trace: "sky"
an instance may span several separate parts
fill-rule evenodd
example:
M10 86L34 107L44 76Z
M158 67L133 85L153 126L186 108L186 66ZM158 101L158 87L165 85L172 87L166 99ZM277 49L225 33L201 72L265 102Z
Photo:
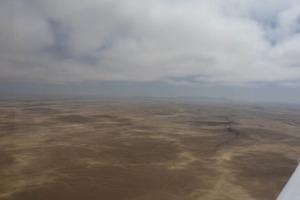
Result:
M32 93L127 96L201 96L224 97L239 100L300 103L300 1L294 0L146 0L0 0L0 94L34 94Z

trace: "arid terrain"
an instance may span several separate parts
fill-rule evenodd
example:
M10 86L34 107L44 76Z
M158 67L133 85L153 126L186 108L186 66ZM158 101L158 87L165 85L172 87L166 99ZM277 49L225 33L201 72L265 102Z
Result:
M234 103L196 103L145 101L125 101L124 100L62 100L0 101L0 199L5 200L275 200L297 165L297 161L300 156L300 107L295 106L261 105Z

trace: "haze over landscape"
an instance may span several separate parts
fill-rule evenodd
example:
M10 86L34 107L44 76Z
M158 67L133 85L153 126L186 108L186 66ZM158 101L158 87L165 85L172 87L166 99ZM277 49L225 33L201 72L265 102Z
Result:
M296 167L300 151L300 4L297 0L86 0L0 0L0 199L7 200L209 200L275 200Z

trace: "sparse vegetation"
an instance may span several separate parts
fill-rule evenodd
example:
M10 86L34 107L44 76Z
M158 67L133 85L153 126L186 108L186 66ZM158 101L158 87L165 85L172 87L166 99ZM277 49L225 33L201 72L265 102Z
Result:
M11 102L15 106L7 106L2 102L0 109L0 199L7 200L57 199L72 200L102 200L145 200L150 199L179 200L274 200L294 170L300 151L300 128L296 122L300 120L299 110L280 107L261 106L230 104L195 104L156 102L118 102L113 100L108 102L95 101L71 102L73 101Z

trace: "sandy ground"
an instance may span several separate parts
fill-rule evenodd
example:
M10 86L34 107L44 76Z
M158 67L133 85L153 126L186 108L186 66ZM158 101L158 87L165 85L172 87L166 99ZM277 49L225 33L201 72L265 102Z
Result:
M300 107L292 106L276 106L223 103L202 103L150 102L152 101L139 102L103 100L99 101L77 101L73 100L55 101L0 101L0 199L7 200L87 200L213 200L274 200L277 196L297 165L297 160L300 155Z

